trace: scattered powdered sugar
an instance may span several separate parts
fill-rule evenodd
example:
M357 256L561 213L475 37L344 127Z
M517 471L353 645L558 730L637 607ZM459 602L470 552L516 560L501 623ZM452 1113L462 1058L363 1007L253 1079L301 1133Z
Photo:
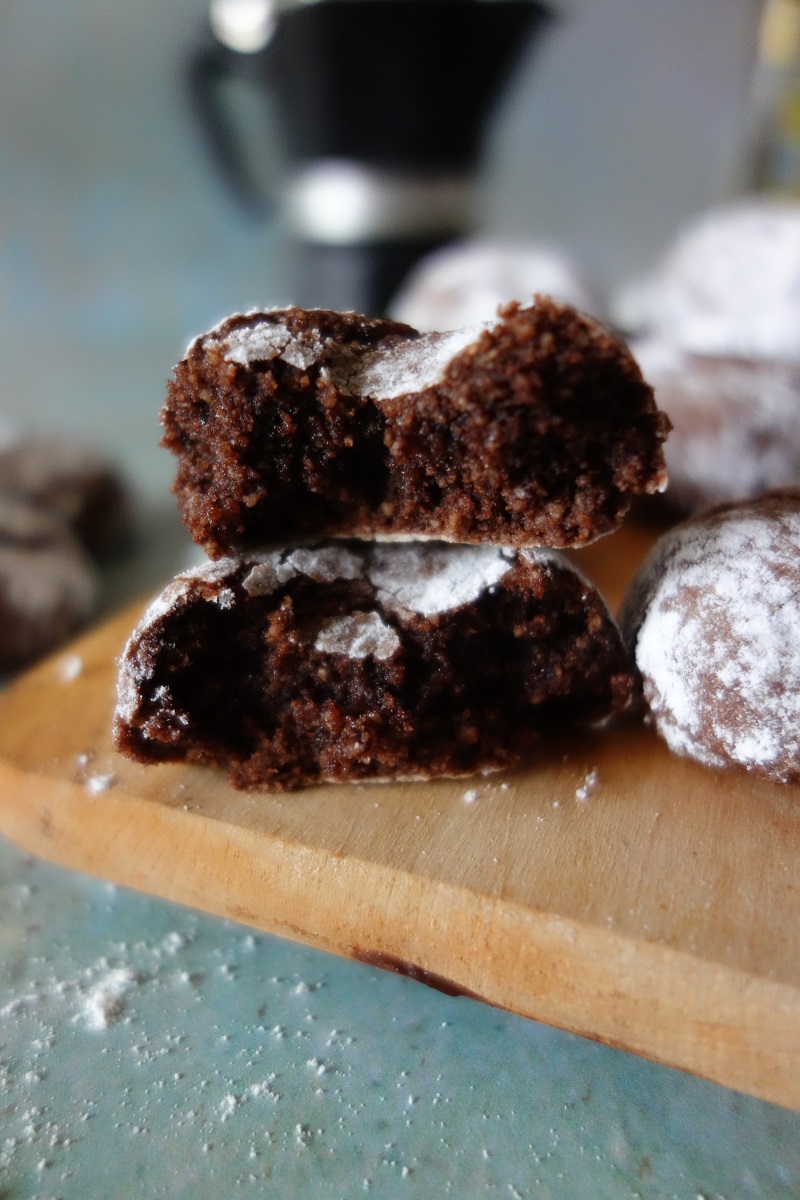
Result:
M476 802L479 797L479 793L478 790L473 788L464 792L462 799L465 804L472 804Z
M117 781L116 772L108 765L105 769L95 770L90 772L89 768L96 756L93 751L78 753L75 757L75 779L93 794L98 795L114 786Z
M596 791L599 785L600 779L599 771L597 767L592 767L585 775L582 781L575 790L575 799L580 803L585 803Z
M797 630L800 626L800 596L797 585L800 544L800 504L769 500L712 515L684 524L663 539L634 584L623 618L629 637L634 634L636 660L644 678L645 694L657 727L672 749L713 765L737 764L759 768L779 779L800 769L800 656L797 652Z
M454 609L477 599L484 591L498 583L511 568L516 557L514 552L490 545L443 545L432 543L421 544L409 543L394 543L391 547L376 545L368 574L370 581L377 589L380 601L390 609L405 609L424 616L432 616Z
M65 685L74 682L83 673L83 661L80 655L72 653L64 656L57 661L56 668L58 677Z
M390 658L400 647L401 643L397 632L383 620L379 613L373 611L354 613L329 619L320 628L314 646L315 650L331 654L343 654L352 659L359 659L371 656L380 661Z
M109 789L116 783L117 777L115 771L110 771L105 773L99 773L87 776L85 780L85 786L91 793L97 795Z
M695 354L800 361L800 209L797 205L764 199L749 199L703 214L682 231L655 278L639 294L641 324Z
M90 1027L99 1030L107 1029L124 1015L127 994L136 983L136 977L132 969L126 967L112 968L90 988L83 998L81 1015Z

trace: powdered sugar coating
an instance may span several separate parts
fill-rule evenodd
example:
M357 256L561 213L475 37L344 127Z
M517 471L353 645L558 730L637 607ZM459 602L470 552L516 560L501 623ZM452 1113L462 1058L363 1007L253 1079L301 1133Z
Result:
M9 547L0 547L0 584L6 608L27 621L43 623L60 617L62 610L70 614L72 624L91 615L97 603L98 583L96 575L91 566L73 545L51 545L37 552Z
M736 359L713 359L689 355L659 337L637 341L631 347L645 377L654 388L659 406L668 414L674 426L664 448L669 475L669 495L673 501L687 511L730 500L750 497L771 488L790 486L800 481L800 365Z
M399 635L376 611L352 613L329 619L321 625L314 646L315 650L328 654L342 654L352 659L360 659L371 656L380 662L391 658L401 646Z
M451 330L493 319L499 306L514 300L528 303L533 294L544 293L583 311L599 315L599 304L577 266L564 251L555 246L535 244L517 244L472 239L447 246L425 257L405 280L400 291L392 301L390 316L421 330Z
M477 325L450 333L433 333L404 340L390 339L387 345L357 353L347 346L307 330L293 333L285 323L266 314L252 324L235 328L227 334L223 342L224 357L228 360L248 367L259 361L271 361L278 357L290 365L306 370L318 362L337 389L344 394L368 396L380 401L431 387L441 380L449 363L479 337L486 325ZM212 330L208 339L218 335Z
M690 353L800 362L800 204L766 199L750 199L707 212L682 231L653 280L621 295L617 307L625 326L653 331Z
M754 502L717 510L685 523L663 537L631 587L622 616L623 631L631 643L643 680L645 698L655 725L672 750L713 766L737 765L783 782L800 777L800 655L796 635L800 624L800 496L776 493Z
M480 324L447 333L431 333L403 342L396 342L389 347L364 352L356 358L341 357L331 372L332 381L345 394L369 396L379 402L434 386L442 380L449 364L468 347L475 343L488 325Z
M0 632L0 671L14 669L50 649L89 617L96 610L99 594L99 580L93 565L57 515L19 500L3 496L0 500L0 605L3 615L3 626Z
M435 543L418 544L407 542L386 547L377 544L368 573L369 580L376 588L379 599L389 609L405 609L427 617L435 616L476 600L483 592L497 584L512 566L516 556L514 552L488 545L439 545Z
M293 334L284 323L274 323L264 320L254 325L238 327L231 331L225 341L225 357L230 361L248 366L257 361L270 361L276 358L281 358L290 365L306 371L318 359L323 349L323 341L309 330Z

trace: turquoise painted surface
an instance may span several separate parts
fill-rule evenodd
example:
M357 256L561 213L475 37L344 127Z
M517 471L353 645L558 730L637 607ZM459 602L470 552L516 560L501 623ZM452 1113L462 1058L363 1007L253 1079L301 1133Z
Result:
M337 958L43 864L2 843L0 850L0 1195L5 1200L40 1197L80 1200L97 1196L202 1198L238 1194L341 1200L358 1195L403 1200L441 1196L591 1200L741 1200L752 1197L794 1200L800 1193L800 1115L466 999L447 997L413 981Z

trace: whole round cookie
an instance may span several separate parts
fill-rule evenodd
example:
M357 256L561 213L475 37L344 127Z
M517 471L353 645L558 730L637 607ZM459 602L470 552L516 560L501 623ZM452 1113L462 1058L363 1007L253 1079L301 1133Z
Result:
M715 767L737 766L781 783L800 780L800 651L796 632L800 626L800 493L786 490L768 493L757 499L710 510L675 527L659 541L630 586L619 620L640 672L650 720L673 751Z
M389 307L392 318L423 331L452 330L494 318L500 306L514 300L527 303L535 293L545 294L602 319L602 306L579 268L568 254L557 247L545 244L519 244L476 239L471 239L446 245L422 259L408 276Z
M98 580L94 569L81 546L59 518L49 511L0 494L0 673L12 671L31 662L56 646L84 623L95 610L98 598Z
M645 378L653 387L659 407L668 414L673 428L664 449L669 478L665 499L672 507L687 514L708 506L753 497L769 489L800 486L800 364L690 355L659 338L648 338L630 345Z
M653 332L692 354L800 362L800 203L768 198L749 198L703 213L681 230L652 278L626 286L611 301L616 324L628 331Z
M130 541L132 534L131 500L128 486L117 467L98 452L80 443L60 438L11 430L0 430L0 493L50 512L69 528L92 558L102 560L123 549Z

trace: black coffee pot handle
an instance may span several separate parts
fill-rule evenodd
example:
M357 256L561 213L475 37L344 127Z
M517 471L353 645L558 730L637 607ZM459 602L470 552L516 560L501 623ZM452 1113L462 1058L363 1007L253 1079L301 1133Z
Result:
M214 167L234 202L249 217L261 219L275 211L275 202L264 188L263 174L254 170L244 133L226 94L231 83L251 87L259 100L263 100L264 74L256 71L254 58L230 50L219 43L206 45L195 53L187 65L187 88L190 102Z
M275 110L268 162L277 147L294 166L334 159L392 173L440 176L472 175L478 164L484 131L499 92L526 45L549 23L550 11L542 0L329 0L286 6L268 43L257 53L241 53L220 43L204 46L189 63L189 95L216 169L242 210L258 216L270 210L270 181L259 159L259 147L248 146L231 87L248 88L256 94L266 116L273 101Z

